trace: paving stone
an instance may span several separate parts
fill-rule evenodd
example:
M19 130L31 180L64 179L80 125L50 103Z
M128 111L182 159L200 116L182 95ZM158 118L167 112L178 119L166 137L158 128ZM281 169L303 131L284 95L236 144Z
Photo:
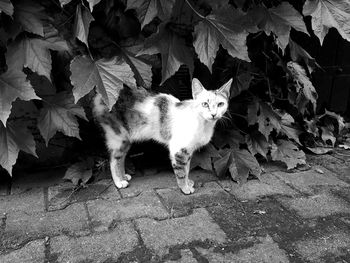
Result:
M348 262L349 258L350 254L350 232L336 232L334 233L328 233L318 238L312 238L299 241L296 243L294 245L297 251L302 257L310 262L324 263L333 262Z
M24 246L21 248L4 255L0 255L0 262L5 263L33 263L33 262L37 263L44 262L45 258L45 241L43 240L36 240L28 243Z
M292 189L283 182L271 174L264 174L259 177L261 180L250 180L245 183L246 184L240 185L236 183L231 180L223 180L219 181L219 182L225 190L230 191L231 194L235 195L238 199L243 200L254 200L264 196L279 195L295 196L299 194L296 191Z
M55 235L62 233L68 233L72 235L83 235L89 233L88 228L88 221L86 211L83 204L78 203L70 206L63 210L43 213L28 214L23 212L19 212L11 213L7 215L6 225L4 233L0 237L0 247L15 247L29 239Z
M193 254L190 249L183 249L179 252L181 253L181 258L177 260L169 260L164 263L195 263L199 262L193 257Z
M212 248L208 249L200 248L195 249L210 262L225 262L229 263L233 262L246 263L285 263L289 262L288 256L285 251L279 248L277 243L274 242L271 237L267 236L266 238L262 239L261 243L253 245L253 246L239 251L235 254L230 252L228 253L222 253L214 252Z
M154 175L152 175L132 178L128 187L120 190L123 197L131 197L139 195L141 192L150 191L153 189L176 188L178 188L176 181L175 174L171 171L163 171L159 173ZM213 174L213 173L201 170L195 170L190 172L190 178L195 181L195 183L197 186L209 181L212 181L217 179Z
M50 243L51 249L50 262L67 262L71 263L86 262L115 262L122 253L131 252L138 243L138 238L137 233L129 222L122 222L116 226L116 228L108 232L100 233L89 236L74 238L70 238L66 236L61 236L52 238Z
M78 202L83 202L89 200L93 200L99 198L113 200L117 200L121 198L121 197L118 191L114 186L112 180L108 180L104 179L95 183L87 185L86 187L75 191L75 186L70 183L62 183L58 185L52 186L48 188L48 210L51 211L61 209L73 203Z
M44 171L32 173L27 173L19 172L14 175L12 182L11 190L11 194L18 194L33 188L48 187L57 184L61 182L65 172L65 168L61 168L57 169L51 169L48 171Z
M105 200L95 200L87 202L88 210L94 227L96 231L103 231L108 229L113 222L118 221L143 217L149 217L159 219L163 219L168 217L169 215L162 204L155 192L142 192L139 196L131 198L127 198L115 201Z
M329 193L322 193L317 195L306 197L297 198L293 199L281 198L278 199L282 204L292 210L294 210L302 217L306 218L323 217L328 216L333 214L337 214L350 213L350 206L343 200L334 196Z
M159 221L147 218L141 218L136 220L136 224L146 247L154 251L161 256L166 254L169 248L176 245L187 244L196 241L208 241L217 244L224 243L226 240L226 235L213 220L204 208L194 209L192 214L188 216L180 218L175 218Z
M248 236L255 236L258 232L267 233L268 231L276 233L281 231L286 232L292 231L293 227L300 224L300 222L293 214L293 213L283 208L280 204L273 200L263 200L258 202L249 201L240 203L236 205L225 205L206 208L214 220L228 236L230 240L235 240L235 241L246 238Z
M326 186L345 187L350 186L348 184L334 176L334 174L324 168L324 174L319 173L312 169L302 172L292 173L276 172L273 174L288 184L305 193L310 194L314 193L318 186Z
M223 190L215 181L205 183L202 187L198 187L194 193L190 195L184 195L178 188L172 189L161 189L157 190L157 191L164 201L164 203L170 212L172 216L177 217L188 213L194 208L205 207L217 205L227 203L231 203L235 201L233 197Z
M13 194L5 196L0 196L0 214L6 213L19 212L25 212L31 214L39 212L43 212L45 210L44 201L44 192L42 188L33 188L25 191L19 194Z

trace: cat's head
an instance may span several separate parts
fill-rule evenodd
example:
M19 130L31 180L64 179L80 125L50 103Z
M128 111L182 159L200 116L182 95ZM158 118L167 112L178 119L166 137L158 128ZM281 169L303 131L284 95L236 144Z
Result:
M196 107L203 118L209 121L215 121L219 119L224 115L228 108L230 89L232 82L232 78L220 88L216 90L206 90L197 78L193 78L192 83L192 94Z

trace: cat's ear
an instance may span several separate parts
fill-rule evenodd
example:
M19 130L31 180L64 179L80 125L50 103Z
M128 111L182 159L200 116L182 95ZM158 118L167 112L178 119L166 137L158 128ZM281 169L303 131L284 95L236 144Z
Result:
M193 78L192 81L192 93L193 99L196 99L199 94L205 90L205 89L199 80L195 78Z
M217 93L221 93L222 94L227 98L229 98L230 93L230 89L232 84L233 79L232 78L221 87L217 90Z

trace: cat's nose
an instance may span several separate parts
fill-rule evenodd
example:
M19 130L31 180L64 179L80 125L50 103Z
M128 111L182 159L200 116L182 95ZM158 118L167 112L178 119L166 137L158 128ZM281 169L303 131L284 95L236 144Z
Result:
M216 114L211 114L212 118L215 118L216 116Z

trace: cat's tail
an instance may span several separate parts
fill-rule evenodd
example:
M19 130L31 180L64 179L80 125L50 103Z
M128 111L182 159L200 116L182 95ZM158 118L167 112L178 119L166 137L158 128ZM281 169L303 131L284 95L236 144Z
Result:
M102 95L98 93L97 93L93 99L93 105L92 109L94 117L98 119L99 119L99 117L104 115L105 114L109 112L108 108L104 102L103 103Z

